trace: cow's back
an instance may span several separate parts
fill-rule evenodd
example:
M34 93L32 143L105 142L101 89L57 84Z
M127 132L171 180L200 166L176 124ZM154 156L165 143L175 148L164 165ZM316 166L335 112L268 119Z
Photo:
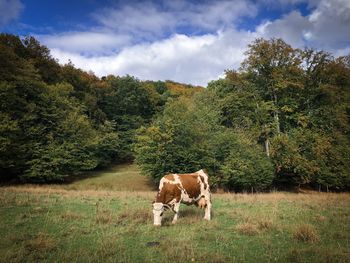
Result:
M187 193L189 197L195 199L201 196L201 190L199 182L199 175L195 173L190 173L192 174L180 174L178 175L181 182L182 186Z

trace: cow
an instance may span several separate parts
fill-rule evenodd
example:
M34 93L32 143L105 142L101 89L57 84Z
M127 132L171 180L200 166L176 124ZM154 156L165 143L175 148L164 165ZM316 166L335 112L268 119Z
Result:
M161 179L159 185L159 190L153 203L154 226L161 226L161 223L164 210L171 209L175 214L172 223L175 224L178 218L180 203L183 203L189 205L193 204L205 210L205 214L204 219L209 220L211 219L211 196L209 186L207 173L203 169L194 173L184 174L168 174Z

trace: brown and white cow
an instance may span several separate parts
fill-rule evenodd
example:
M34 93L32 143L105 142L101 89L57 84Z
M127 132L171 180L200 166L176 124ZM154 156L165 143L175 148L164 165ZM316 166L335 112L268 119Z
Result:
M159 226L161 225L162 218L164 210L171 209L175 214L172 223L176 223L178 216L180 202L189 205L194 204L205 210L205 214L204 219L209 220L211 219L211 197L208 180L208 175L203 169L194 173L186 174L170 174L165 176L160 180L159 191L153 204L154 225Z

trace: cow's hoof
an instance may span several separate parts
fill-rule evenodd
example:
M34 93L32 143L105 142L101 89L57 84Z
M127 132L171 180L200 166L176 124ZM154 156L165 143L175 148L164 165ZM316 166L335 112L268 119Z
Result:
M178 222L176 221L172 221L172 224L176 224Z

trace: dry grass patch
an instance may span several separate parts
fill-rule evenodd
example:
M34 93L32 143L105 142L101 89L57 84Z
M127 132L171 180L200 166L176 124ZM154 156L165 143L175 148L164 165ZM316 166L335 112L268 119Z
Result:
M33 203L43 203L38 199L41 196L45 195L49 197L53 195L58 195L61 197L81 197L86 198L97 197L101 197L122 198L127 199L130 195L130 191L120 190L122 191L102 190L104 189L96 190L73 190L65 189L63 185L35 185L28 184L24 185L0 187L0 194L15 193L23 193L30 194L30 196L28 195L27 199L22 198L18 200L16 199L18 205L33 205ZM142 198L146 198L152 200L157 192L153 191L133 191L133 196L137 196Z
M316 221L320 222L324 222L328 219L326 217L321 215L317 215L315 218Z
M194 260L191 259L192 262L202 262L219 263L223 263L232 262L232 259L229 258L221 253L215 252L206 252L206 251L197 256L199 258L194 258Z
M28 240L25 246L25 247L28 251L35 252L35 251L40 252L47 252L52 250L56 248L56 243L54 239L47 234L45 233L39 232L36 237L30 240Z
M78 220L83 218L83 216L82 215L75 212L69 211L67 211L61 215L61 218L65 220Z
M170 239L165 242L160 242L160 249L163 253L164 257L164 262L198 262L197 256L199 255L195 244L188 241L191 239L179 240L170 240Z
M331 207L335 204L340 205L347 205L350 200L350 195L347 193L326 193L312 192L303 194L299 194L284 192L271 192L273 193L250 194L236 194L232 193L218 194L213 194L214 198L217 197L225 201L232 201L242 203L248 203L265 202L272 203L281 201L296 202L300 202L304 204L318 205L321 207Z
M17 245L25 242L32 239L32 236L26 233L16 234L18 233L14 234L16 233L13 234L8 237L9 240L15 244L17 244Z
M259 220L258 221L258 229L261 230L269 230L273 228L274 226L273 221L269 219L261 219Z
M37 213L43 213L47 211L47 209L40 207L34 207L32 210L32 212Z
M136 223L144 223L144 224L152 222L152 217L151 210L147 209L139 209L137 210L132 210L124 211L117 216L117 222L118 224L131 223L129 222Z
M293 238L299 241L310 243L313 243L319 241L319 235L316 229L313 225L308 224L304 224L299 226L294 230L293 237Z
M106 237L108 238L103 238L100 242L100 246L97 251L97 255L98 254L100 258L106 258L113 257L117 256L120 251L118 251L117 242L117 238L115 237Z
M228 215L233 219L237 219L242 218L245 214L245 213L242 209L238 208L233 209L235 210L230 211ZM226 210L225 212L221 212L220 215L226 214Z
M171 245L166 247L161 244L160 250L164 252L164 259L160 262L174 262L172 263L181 262L179 263L188 262L202 262L219 263L234 262L233 259L219 252L209 251L204 250L200 249L200 250L196 247L185 242L177 245Z
M238 224L235 228L235 230L242 234L247 235L251 235L251 236L259 234L259 230L257 225L247 222L244 223L240 224Z
M350 262L350 253L340 250L334 250L330 248L323 248L311 247L313 248L308 248L298 249L294 248L289 251L287 255L287 258L289 262L294 262L299 263L310 262L327 263L340 262L344 263L346 262ZM311 259L315 259L313 260L307 260L308 258Z
M95 222L99 224L109 224L113 222L113 215L111 211L106 209L102 210L97 210L96 213Z

